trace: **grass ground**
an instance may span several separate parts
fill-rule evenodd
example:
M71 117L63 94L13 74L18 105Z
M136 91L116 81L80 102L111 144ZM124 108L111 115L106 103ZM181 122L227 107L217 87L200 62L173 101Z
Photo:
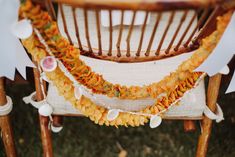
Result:
M150 129L149 126L145 126L136 128L126 128L122 127L118 129L112 127L98 126L86 118L66 117L64 120L64 128L59 134L53 134L53 146L55 157L115 157L120 155L120 145L127 153L127 157L190 157L194 156L196 149L198 136L200 133L199 123L197 123L197 131L192 133L183 133L183 121L165 121L156 129ZM37 111L32 107L23 103L22 101L22 97L31 93L34 89L29 85L13 85L7 88L7 93L13 98L14 104L14 108L11 115L15 138L15 141L19 157L42 157L42 151L41 147ZM219 103L222 107L225 115L225 120L218 124L214 123L211 139L209 144L208 157L235 157L235 93L226 95L223 94L225 89L223 88ZM3 146L0 140L0 157L5 157Z

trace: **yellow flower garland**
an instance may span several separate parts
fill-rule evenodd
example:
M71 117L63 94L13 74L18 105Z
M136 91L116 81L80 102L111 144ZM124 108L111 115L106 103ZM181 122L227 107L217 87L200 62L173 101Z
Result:
M178 85L176 89L172 91L165 87L168 91L168 95L160 100L157 101L155 105L149 107L139 112L150 114L156 114L168 108L170 104L178 98L183 96L184 92L192 88L194 84L201 74L199 73L194 73L192 74L188 71L191 71L203 62L217 44L227 25L229 21L231 16L231 12L229 12L223 16L218 18L217 29L209 36L204 39L200 47L189 60L183 63L176 72L172 74L158 84L162 85L162 82L169 84L174 84L176 83L169 78L174 77L178 78ZM56 70L52 72L46 73L47 76L53 83L57 88L60 94L64 96L66 100L70 101L77 109L96 123L101 125L105 124L108 125L117 126L121 125L128 126L137 126L142 125L148 121L148 117L140 115L135 115L127 113L121 113L114 121L109 121L106 119L107 111L105 108L97 105L87 98L83 96L79 101L74 96L74 89L73 84L64 74L58 67ZM22 41L24 45L31 54L36 61L39 61L47 55L44 47L40 43L35 35L33 35L27 39ZM39 30L44 33L40 28L44 25L36 25ZM36 10L31 8L32 12L38 12ZM149 86L154 89L154 84ZM25 11L25 7L21 10ZM76 57L76 54L71 58ZM187 78L185 79L179 79L180 78Z

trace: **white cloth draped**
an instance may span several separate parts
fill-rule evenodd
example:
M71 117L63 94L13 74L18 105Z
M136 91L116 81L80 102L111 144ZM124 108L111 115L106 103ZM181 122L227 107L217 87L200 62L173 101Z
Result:
M212 76L220 72L226 65L227 67L228 62L231 60L235 53L235 38L234 40L235 34L235 12L234 12L228 25L222 37L216 47L211 54L195 71L202 71L208 73L208 75ZM233 92L235 91L235 77L234 75L226 92L226 93Z
M25 78L26 78L26 67L34 67L34 65L27 55L25 51L18 38L12 34L12 26L17 23L18 19L18 11L20 3L19 0L1 0L0 3L0 35L0 77L6 77L12 80L14 79L15 73L15 69L17 69L20 74Z

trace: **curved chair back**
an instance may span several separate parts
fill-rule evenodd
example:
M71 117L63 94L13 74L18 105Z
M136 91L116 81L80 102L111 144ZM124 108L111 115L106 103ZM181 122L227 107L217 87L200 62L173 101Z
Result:
M45 4L52 16L56 18L52 2L58 3L59 12L57 16L59 25L64 34L71 43L78 47L83 55L101 59L122 62L140 62L160 59L192 51L197 48L202 38L211 33L216 28L216 17L225 11L222 1L214 0L193 0L189 1L185 0L168 1L160 0L147 0L149 1L137 0L128 1L124 0L101 0L97 1L91 0L54 0L53 2L50 0L45 0ZM137 26L135 24L140 12L142 15L142 24ZM102 15L109 26L103 26ZM127 11L130 16L129 19L125 18ZM130 20L127 27L124 20ZM118 21L118 26L115 25L115 21ZM113 18L120 18L118 20Z

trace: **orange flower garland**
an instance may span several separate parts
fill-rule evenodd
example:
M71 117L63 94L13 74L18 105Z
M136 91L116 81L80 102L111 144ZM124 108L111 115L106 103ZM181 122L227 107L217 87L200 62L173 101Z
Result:
M167 91L167 96L159 100L153 106L152 105L139 112L149 114L156 114L166 109L177 99L183 96L186 91L192 88L202 73L189 73L195 68L203 62L217 44L227 25L231 16L231 11L218 19L217 30L215 31L209 36L202 41L202 45L200 47L189 60L180 65L178 70L158 83L153 84L142 88L136 87L124 88L123 86L113 85L107 82L100 76L90 71L91 69L87 66L85 66L83 62L79 60L79 54L77 49L73 48L63 37L58 34L58 29L55 22L51 22L51 20L47 13L41 11L39 6L33 7L30 1L26 1L26 3L22 5L21 12L23 14L31 19L33 24L41 32L52 50L54 47L54 55L61 60L70 72L75 75L80 71L78 80L81 83L92 89L96 93L106 94L109 96L115 96L121 98L130 98L135 99L149 96L155 97L158 95L158 91ZM74 89L73 84L70 79L65 76L65 75L58 66L55 71L46 73L49 80L53 81L53 83L57 88L60 94L64 96L66 100L70 101L77 109L96 123L102 125L104 124L117 126L121 125L128 126L137 126L142 125L147 122L149 117L127 113L121 113L114 121L108 121L106 117L108 109L97 105L87 98L83 96L79 101L74 96ZM22 42L34 59L38 62L47 55L47 53L44 47L39 41L35 35L32 36ZM131 93L132 88L140 93L144 91L144 95ZM98 83L94 83L92 79L98 79ZM105 90L101 90L105 85L109 86ZM118 88L119 94L114 94L117 90L112 88ZM55 51L60 47L60 52ZM48 26L48 21L45 20L50 20L50 24ZM168 87L174 87L172 90ZM90 76L90 80L86 78ZM77 72L76 68L80 69ZM56 48L55 43L58 44Z

